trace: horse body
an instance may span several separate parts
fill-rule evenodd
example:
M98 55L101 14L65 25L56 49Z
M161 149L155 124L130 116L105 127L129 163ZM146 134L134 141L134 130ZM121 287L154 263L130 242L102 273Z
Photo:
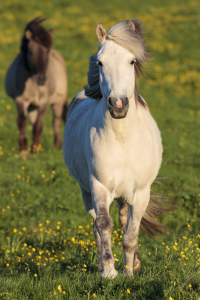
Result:
M62 57L58 52L42 45L42 41L45 35L42 36L41 41L38 41L34 35L35 28L43 28L38 24L42 22L39 18L29 23L26 28L22 43L26 45L26 50L24 46L21 47L21 51L11 64L7 72L5 82L6 93L15 100L18 112L18 125L20 132L19 145L20 143L20 151L26 151L27 145L25 134L26 116L28 112L30 121L33 126L33 140L32 151L36 150L39 143L42 129L42 123L44 115L49 105L52 105L54 118L54 141L56 145L61 148L62 144L59 131L60 130L61 116L65 120L67 108L67 77L64 59ZM50 38L50 33L45 30L45 34ZM38 51L36 47L42 47ZM33 57L35 57L35 61L33 63Z
M91 58L88 76L89 87L77 95L70 104L64 133L63 148L65 162L70 172L79 183L86 211L91 215L94 221L94 232L98 247L99 270L103 269L101 276L113 278L117 275L114 265L114 260L111 249L111 242L112 220L109 214L109 206L115 198L119 206L119 213L120 221L124 231L123 243L124 253L124 275L132 276L134 270L140 270L139 252L137 248L138 238L138 233L141 222L149 225L153 230L157 231L149 217L148 208L150 201L150 186L156 177L162 161L162 147L159 129L151 115L145 101L137 94L136 85L136 67L133 62L142 59L142 43L139 23L135 20L124 21L113 26L107 35L101 23L97 25L96 32L101 44L98 53ZM128 32L129 39L134 38L133 51L127 51L127 47L124 47L124 35ZM122 46L117 36L122 36ZM139 53L135 52L134 44L138 48ZM113 28L116 29L112 35Z
M110 117L110 113L104 106L105 102L101 101L95 101L85 96L83 91L80 95L71 102L72 108L68 111L67 124L64 135L64 156L66 159L66 163L70 172L84 189L90 191L91 188L89 178L94 177L111 193L112 199L122 197L128 204L133 204L133 197L136 190L152 184L160 167L162 150L160 134L156 124L149 111L140 105L136 108L135 98L129 100L133 107L129 109L127 118L117 120ZM73 102L77 102L74 111L73 108Z

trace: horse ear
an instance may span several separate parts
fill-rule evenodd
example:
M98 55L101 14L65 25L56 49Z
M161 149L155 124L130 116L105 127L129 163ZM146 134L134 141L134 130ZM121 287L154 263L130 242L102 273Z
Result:
M32 34L30 30L26 30L25 33L25 37L29 40L33 39L32 38Z
M102 23L98 23L96 27L96 35L100 43L103 43L105 39L106 35L106 31L103 26Z
M128 23L128 24L130 28L134 31L135 31L135 25L130 19Z

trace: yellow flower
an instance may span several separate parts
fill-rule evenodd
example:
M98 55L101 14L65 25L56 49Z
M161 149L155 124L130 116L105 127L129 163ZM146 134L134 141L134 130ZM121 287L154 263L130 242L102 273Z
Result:
M15 227L13 230L14 233L17 233L17 229Z
M167 266L165 266L165 269L167 269Z
M120 260L116 258L115 257L115 261L118 262Z
M61 284L60 286L59 284L58 288L57 288L60 293L62 292Z
M190 283L189 285L190 289L192 286Z
M130 294L130 290L128 289L127 288L127 293Z
M96 295L97 294L93 293L93 297L96 297Z
M169 300L174 300L170 295Z
M25 166L22 166L21 169L24 170L25 170Z
M125 268L129 268L129 266L127 265L125 265Z
M37 277L37 274L34 274L34 277Z

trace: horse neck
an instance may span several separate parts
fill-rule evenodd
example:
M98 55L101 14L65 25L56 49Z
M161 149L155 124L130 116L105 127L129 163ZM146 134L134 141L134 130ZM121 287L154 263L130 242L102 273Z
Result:
M107 130L112 132L117 139L125 141L125 140L130 138L130 136L132 136L137 133L138 129L138 122L137 107L135 99L135 95L133 97L129 99L129 109L127 114L125 118L120 119L116 119L112 118L109 111L108 112L107 103L104 107L104 128ZM106 103L106 101L103 102Z

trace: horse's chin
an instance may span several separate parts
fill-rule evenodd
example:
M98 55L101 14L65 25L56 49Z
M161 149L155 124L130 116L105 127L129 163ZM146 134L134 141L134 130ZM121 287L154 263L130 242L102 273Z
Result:
M122 119L126 117L128 111L128 107L123 109L119 109L108 107L111 117L115 119Z

